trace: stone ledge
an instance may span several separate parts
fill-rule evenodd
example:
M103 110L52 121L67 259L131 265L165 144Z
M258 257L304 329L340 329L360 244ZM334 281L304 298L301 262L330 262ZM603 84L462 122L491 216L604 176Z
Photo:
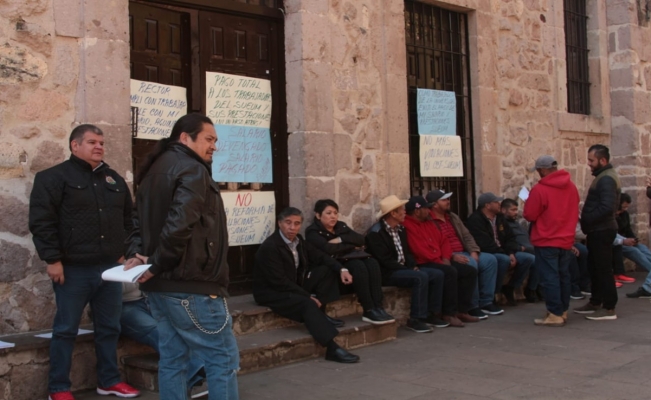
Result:
M0 341L3 341L11 343L15 343L15 347L0 349L0 355L5 355L11 352L17 352L44 348L48 348L50 344L50 339L35 337L35 335L47 333L51 333L51 330L45 330L41 331L32 331L23 333L0 336ZM76 339L76 343L94 341L94 333L87 333L89 334L78 335ZM93 330L93 324L80 325L80 329Z

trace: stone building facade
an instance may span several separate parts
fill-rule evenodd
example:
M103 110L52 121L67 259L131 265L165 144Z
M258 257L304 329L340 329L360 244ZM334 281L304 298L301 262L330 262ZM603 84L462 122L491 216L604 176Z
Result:
M611 145L613 162L622 177L624 190L633 196L634 222L640 237L646 237L649 217L644 189L646 176L651 166L651 55L648 0L587 0L591 115L567 113L565 34L563 0L421 0L427 4L466 14L469 72L474 163L474 194L492 190L514 198L522 185L531 186L538 178L530 170L536 157L546 153L556 156L562 166L570 171L582 193L592 179L584 160L587 148L596 142ZM42 262L36 256L27 227L28 199L35 173L64 160L69 155L67 137L74 124L93 123L103 128L107 139L106 161L131 182L132 176L129 87L130 74L128 1L52 0L4 0L0 2L0 248L0 334L49 328L54 307L51 286ZM288 188L290 203L308 211L316 198L333 197L340 205L342 218L362 232L372 223L379 199L391 193L405 198L413 192L409 171L410 158L404 0L287 0L277 3L284 11L284 44L289 164ZM227 3L270 4L276 0L218 0L212 6Z

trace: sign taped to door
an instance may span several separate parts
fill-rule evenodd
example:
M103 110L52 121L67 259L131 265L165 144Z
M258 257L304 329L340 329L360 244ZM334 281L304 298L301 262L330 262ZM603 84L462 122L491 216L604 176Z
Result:
M137 126L138 128L136 138L141 139L159 140L170 136L172 128L176 121L182 116L187 114L187 88L131 79L130 86L131 107L138 107Z
M274 232L276 215L275 206L275 197L273 191L240 191L236 192L220 192L224 203L229 236L229 246L253 245L262 243L269 235Z
M423 177L463 177L463 165L461 139L459 136L440 135L424 135L420 137L420 175Z
M272 183L272 154L270 128L272 105L271 84L269 80L229 74L206 72L206 114L213 120L218 136L217 150L213 157L213 179L218 182L249 182Z

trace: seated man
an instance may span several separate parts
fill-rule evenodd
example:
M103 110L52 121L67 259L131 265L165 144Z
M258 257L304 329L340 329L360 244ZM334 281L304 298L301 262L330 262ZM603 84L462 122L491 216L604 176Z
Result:
M451 262L452 252L449 242L430 217L430 204L421 196L412 196L405 207L407 214L404 222L409 246L416 260L417 266L421 269L433 268L444 272L442 319L454 327L464 327L464 322L478 322L479 318L467 314L472 307L472 296L477 283L477 270L469 265Z
M522 285L535 259L533 255L521 251L509 226L500 211L501 207L500 203L503 199L490 192L479 195L477 210L470 215L466 222L466 226L472 235L482 251L495 255L498 263L498 275L496 283L496 292L501 290L510 305L515 305L514 290ZM500 273L504 270L505 266L515 270L507 285L502 286L504 278Z
M519 247L519 251L534 254L534 248L530 241L528 224L525 220L523 224L517 220L519 209L517 201L513 199L507 198L501 202L501 211L505 218L507 223L515 236L515 239ZM534 303L543 298L539 285L539 277L535 267L535 261L530 267L528 283L523 292L528 303Z
M304 323L312 337L321 345L326 347L326 360L344 363L354 363L359 361L359 357L338 346L334 339L338 334L336 327L343 326L343 321L328 317L325 313L325 305L339 298L337 275L345 285L352 283L352 276L341 264L334 259L304 240L298 233L303 222L302 211L289 206L279 214L277 219L278 229L262 243L255 256L253 287L253 296L257 303L268 307L274 312L288 319Z
M121 334L139 343L149 346L157 352L159 351L159 338L156 320L152 317L146 297L144 296L137 283L123 283L122 306L122 312L120 318ZM190 398L197 398L202 397L208 394L202 384L206 377L202 361L197 358L191 358L188 368L188 382L187 387L190 388Z
M616 282L631 283L635 282L635 279L624 275L623 258L627 258L646 270L650 272L645 281L635 292L625 294L630 298L651 298L651 252L647 246L640 243L632 230L628 209L632 201L631 196L626 193L621 193L620 200L620 207L617 213L616 218L618 225L618 234L615 241L618 246L613 246L613 254L614 270L619 269L619 273L615 272L615 278Z
M473 316L482 319L487 318L486 314L498 315L503 313L503 309L495 304L494 299L498 264L494 255L480 252L480 248L457 214L450 211L450 198L453 193L445 193L441 190L436 189L427 193L426 200L431 203L430 216L443 235L447 237L453 253L451 260L462 264L467 264L478 270L478 283L475 288L472 300L472 308L468 313ZM502 277L506 274L507 266L503 266Z
M430 268L419 269L409 249L406 234L402 225L406 216L405 207L407 200L399 200L394 194L380 201L379 221L371 227L366 237L366 248L380 264L383 284L388 286L407 287L412 289L410 316L406 327L416 332L423 333L433 332L429 325L444 327L449 325L434 316L441 312L444 277L443 271Z

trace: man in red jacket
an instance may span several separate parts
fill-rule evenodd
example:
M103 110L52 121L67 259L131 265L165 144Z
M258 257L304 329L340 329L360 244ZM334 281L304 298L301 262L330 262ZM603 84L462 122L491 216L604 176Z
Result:
M532 224L530 238L535 250L535 265L538 272L546 303L547 313L544 318L534 320L535 325L554 326L563 326L567 319L571 290L571 280L569 272L569 267L573 254L571 250L574 243L575 230L578 219L578 210L579 196L578 191L567 171L558 169L556 160L551 156L545 155L536 159L535 168L541 178L537 185L533 186L524 208L523 217Z
M403 223L407 233L407 241L416 261L418 268L433 268L441 270L445 276L444 281L442 319L454 327L464 327L463 322L479 322L478 318L467 314L472 307L472 296L477 283L477 270L470 265L451 262L452 250L447 237L443 235L430 216L430 209L432 204L427 202L422 196L413 196L405 206L407 214Z

